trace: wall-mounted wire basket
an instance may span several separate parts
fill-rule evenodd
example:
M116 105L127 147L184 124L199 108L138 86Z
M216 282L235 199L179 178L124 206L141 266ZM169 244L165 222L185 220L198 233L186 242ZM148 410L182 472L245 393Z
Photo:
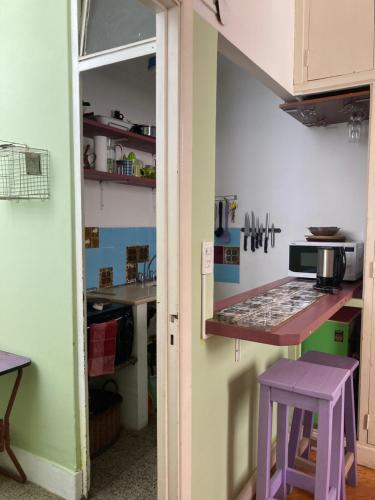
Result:
M7 200L36 199L45 200L49 198L49 154L47 150L41 149L31 148L26 145L22 144L0 141L0 200Z

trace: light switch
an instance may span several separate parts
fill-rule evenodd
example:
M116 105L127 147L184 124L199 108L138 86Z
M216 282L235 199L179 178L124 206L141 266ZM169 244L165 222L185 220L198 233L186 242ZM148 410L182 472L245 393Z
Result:
M206 241L202 242L202 272L201 270L202 275L211 274L213 273L214 251L213 242L211 241Z

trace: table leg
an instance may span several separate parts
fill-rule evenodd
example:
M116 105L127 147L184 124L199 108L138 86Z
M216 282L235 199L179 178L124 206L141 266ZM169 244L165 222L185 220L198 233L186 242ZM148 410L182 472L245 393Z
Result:
M0 472L5 475L19 482L24 483L27 478L10 445L10 417L12 410L20 384L22 376L22 369L19 369L17 375L9 401L6 410L4 418L0 420L0 451L6 452L17 470L18 474L9 471L1 467L0 468Z

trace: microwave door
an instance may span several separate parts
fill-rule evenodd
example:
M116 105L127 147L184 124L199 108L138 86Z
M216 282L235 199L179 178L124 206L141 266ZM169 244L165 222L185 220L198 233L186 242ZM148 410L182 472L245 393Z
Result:
M302 277L315 278L317 269L317 255L318 247L310 246L312 247L307 246L291 245L289 248L289 270L291 275Z

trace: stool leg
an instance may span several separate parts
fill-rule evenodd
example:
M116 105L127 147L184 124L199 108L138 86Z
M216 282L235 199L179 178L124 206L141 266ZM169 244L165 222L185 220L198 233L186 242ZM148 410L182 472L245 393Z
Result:
M257 475L256 494L257 500L267 500L270 496L270 479L271 457L271 446L272 424L272 403L270 397L270 388L261 384L260 389L259 412L258 448L257 457Z
M346 440L346 450L354 454L354 460L352 465L348 472L347 481L351 486L356 487L358 483L357 470L357 462L356 439L356 422L354 398L353 376L351 376L347 381L345 387L345 395L344 418L344 424Z
M344 400L345 396L343 388L340 398L337 401L333 410L333 419L332 440L331 459L330 482L330 487L337 487L337 500L345 499L345 490L341 492L343 473L343 447L344 433L343 435L344 427Z
M290 435L288 457L288 464L290 468L293 468L295 464L295 460L298 452L300 436L301 434L302 420L304 411L298 408L295 408L293 414Z
M317 455L316 473L315 482L315 489L314 500L324 500L328 499L330 479L331 442L332 434L332 406L329 401L319 400L319 423L318 432Z
M276 497L280 500L286 500L287 496L286 471L288 464L288 406L279 403L277 413L277 433L276 456L276 465L277 469L282 471L282 481L281 486Z
M301 456L306 459L309 459L311 447L311 439L313 427L313 413L309 411L305 411L303 425L303 437L308 439L308 443L309 443L307 447L303 452Z

